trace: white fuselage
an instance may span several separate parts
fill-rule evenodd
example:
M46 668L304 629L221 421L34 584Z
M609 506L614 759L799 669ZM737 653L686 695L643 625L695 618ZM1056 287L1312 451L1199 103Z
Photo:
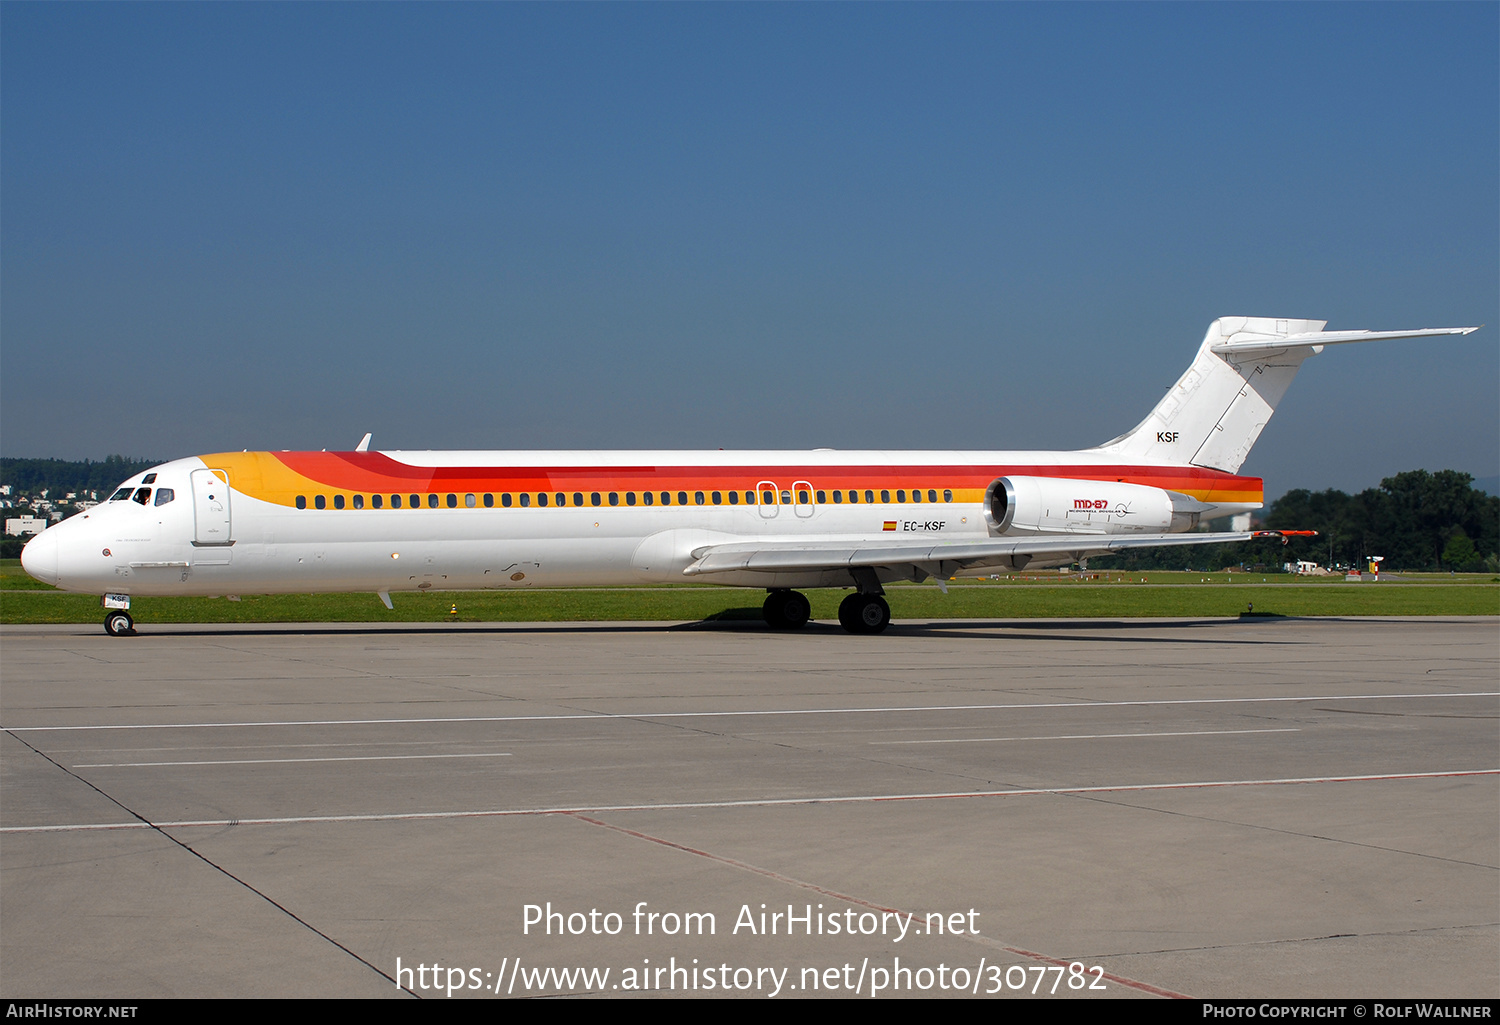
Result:
M703 547L748 541L883 542L916 536L942 542L995 536L985 512L985 488L1004 473L1036 472L1086 483L1130 478L1171 485L1209 499L1214 515L1226 515L1259 505L1259 480L1183 466L1102 466L1097 452L814 452L460 452L312 454L233 454L171 461L125 483L118 497L49 529L25 549L27 572L68 590L138 596L501 588L689 582L683 572ZM848 572L803 570L792 574L721 573L701 582L767 587L849 586ZM345 476L330 484L299 473L290 481L273 480L268 469L299 460L332 465ZM391 484L397 473L417 474L401 486ZM1212 500L1214 489L1240 501Z

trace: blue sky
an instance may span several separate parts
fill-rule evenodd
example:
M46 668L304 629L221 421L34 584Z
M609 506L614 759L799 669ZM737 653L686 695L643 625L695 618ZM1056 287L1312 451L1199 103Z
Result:
M1343 346L1309 361L1246 465L1275 495L1291 487L1362 488L1414 467L1500 473L1500 9L1496 4L1159 5L20 4L0 3L0 453L11 456L183 455L237 448L346 448L372 430L377 448L702 447L1079 448L1133 427L1186 366L1209 321L1222 314L1327 318L1334 329L1490 325L1467 339Z

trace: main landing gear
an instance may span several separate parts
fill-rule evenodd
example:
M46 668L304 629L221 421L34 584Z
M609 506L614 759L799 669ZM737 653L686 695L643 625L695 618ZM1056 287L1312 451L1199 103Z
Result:
M810 619L810 604L807 598L798 592L787 590L770 590L763 606L763 615L766 622L774 629L794 630L803 627Z
M107 615L104 622L104 627L107 633L112 636L132 636L135 632L132 618L128 612L121 610L113 610Z
M850 633L881 633L889 624L891 616L888 604L880 594L856 593L849 594L841 603L838 614L840 624Z
M859 634L874 634L882 632L889 624L891 616L889 606L881 593L856 593L846 596L840 605L838 615L840 624L849 632ZM810 605L805 595L789 590L771 590L762 608L765 620L773 629L794 630L806 625L810 618Z

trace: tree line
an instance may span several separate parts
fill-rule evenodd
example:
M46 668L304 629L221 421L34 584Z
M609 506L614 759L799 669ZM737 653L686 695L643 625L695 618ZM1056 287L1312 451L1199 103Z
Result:
M48 491L50 499L60 499L69 492L82 493L93 491L99 492L102 499L117 488L122 481L159 464L162 460L135 459L120 455L111 455L100 461L69 461L56 459L0 458L0 485L12 485L12 498L19 494L38 496L43 489Z
M1265 528L1318 531L1317 538L1294 538L1287 544L1274 540L1225 545L1152 549L1090 561L1090 568L1147 569L1218 569L1228 566L1280 568L1283 563L1304 560L1327 566L1339 564L1364 569L1371 556L1383 556L1382 570L1449 570L1461 572L1500 572L1500 498L1473 488L1473 476L1463 472L1414 470L1383 479L1380 486L1352 495L1333 489L1317 492L1297 488L1276 499L1259 518Z

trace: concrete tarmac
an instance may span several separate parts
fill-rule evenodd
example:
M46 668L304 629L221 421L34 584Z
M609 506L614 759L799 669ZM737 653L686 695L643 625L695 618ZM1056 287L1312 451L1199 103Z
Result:
M0 996L15 997L630 995L895 996L1500 997L1500 633L1494 618L900 622L880 637L855 637L825 623L784 635L755 624L160 626L117 640L96 627L7 627L0 631Z

